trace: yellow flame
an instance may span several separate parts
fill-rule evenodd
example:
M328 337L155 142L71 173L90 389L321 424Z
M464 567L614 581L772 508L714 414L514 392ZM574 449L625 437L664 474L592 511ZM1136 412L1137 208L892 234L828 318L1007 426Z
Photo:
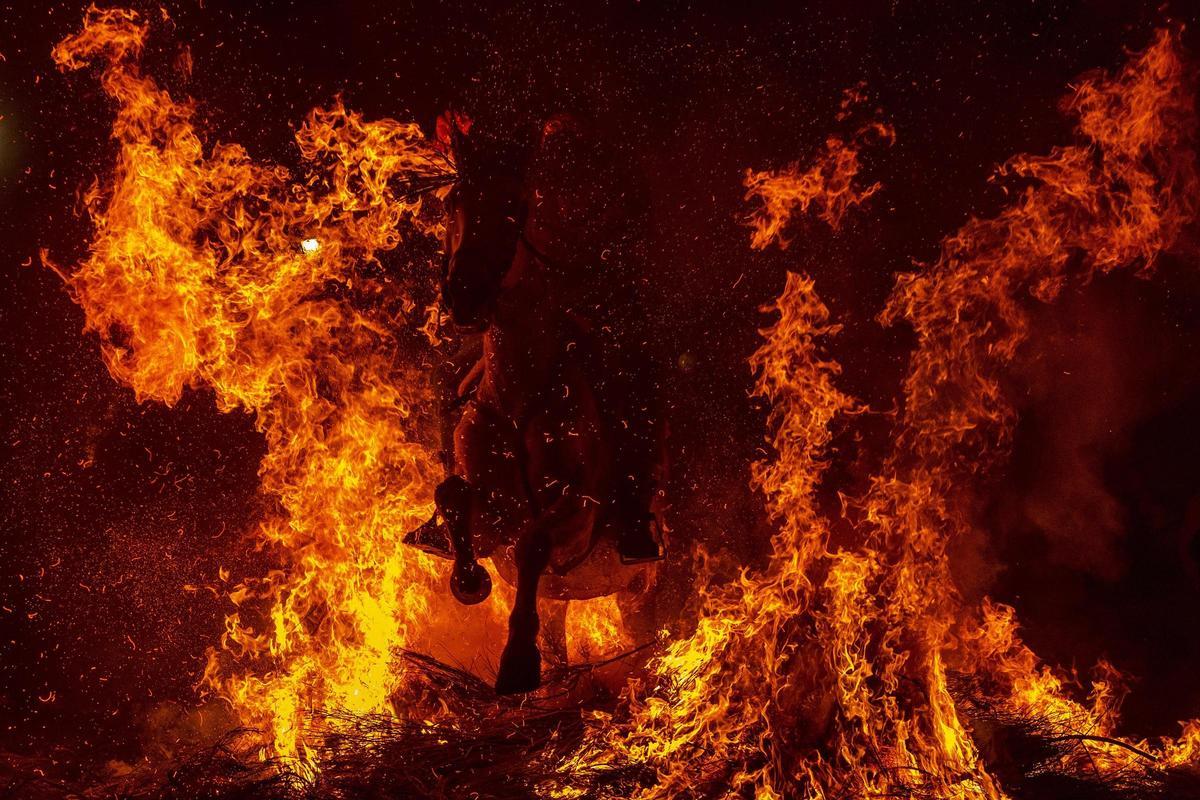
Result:
M1000 381L1027 336L1027 307L1105 270L1151 267L1197 213L1194 93L1173 32L1164 31L1118 75L1083 79L1068 100L1081 140L1043 156L1017 156L1002 168L1030 184L999 215L972 221L946 240L937 262L900 280L880 319L910 324L917 335L893 442L864 497L848 500L836 548L815 499L839 424L848 424L860 406L836 387L839 366L822 355L822 340L838 332L809 279L791 273L752 361L758 395L768 401L772 458L754 466L753 478L777 527L767 568L704 590L695 631L663 647L612 714L598 714L579 750L564 762L558 796L583 795L570 781L629 763L654 773L641 797L819 798L909 795L979 799L1005 796L983 763L951 680L970 677L1007 711L1112 739L1088 746L1088 768L1113 773L1137 764L1136 746L1169 766L1197 762L1200 722L1187 723L1177 740L1133 742L1116 738L1122 678L1102 665L1086 701L1020 641L1014 610L987 601L975 608L958 593L947 554L951 541L976 527L969 490L1006 454L1015 418ZM147 28L133 11L89 9L83 31L54 49L64 70L101 62L103 88L115 103L118 161L112 178L87 193L96 233L89 255L68 280L113 374L143 398L175 403L186 387L209 387L221 408L250 410L267 442L261 485L278 509L262 523L257 539L278 552L281 568L234 588L227 631L208 664L204 683L231 701L247 723L263 727L274 753L305 760L313 709L406 713L395 649L426 643L447 627L469 644L504 622L509 591L473 611L449 608L437 565L399 545L400 535L427 516L439 468L422 440L428 392L417 354L437 337L423 279L383 280L380 254L415 252L439 231L420 204L392 187L398 177L438 177L446 168L414 125L367 120L341 106L313 111L296 135L304 163L298 171L252 161L238 145L205 145L194 127L189 103L175 101L138 68ZM832 137L811 167L746 174L753 247L786 246L785 229L795 214L813 214L833 227L882 187L861 179L860 146L893 136L884 123L873 123L848 140ZM580 653L623 647L612 598L577 606L567 615L568 645Z
M268 445L260 470L263 490L277 505L257 532L258 544L276 551L281 567L235 588L221 648L213 650L202 683L232 702L246 724L262 728L272 753L305 761L311 756L303 738L312 711L386 712L403 677L394 652L438 637L439 617L450 613L442 568L401 543L401 535L428 516L440 467L421 438L429 388L419 361L424 313L414 298L428 293L427 280L385 277L378 256L438 238L438 223L395 185L401 179L440 177L447 169L415 124L365 119L339 104L312 112L295 135L303 161L298 171L254 161L236 144L205 145L192 122L192 110L141 73L138 60L148 28L133 11L89 9L82 32L60 43L53 55L64 70L100 62L103 88L117 107L113 135L120 147L113 176L87 195L95 232L89 255L68 280L113 375L143 398L174 404L187 387L210 387L221 410L250 410ZM501 625L507 611L499 600L472 612L453 610L455 626L478 637L483 625Z

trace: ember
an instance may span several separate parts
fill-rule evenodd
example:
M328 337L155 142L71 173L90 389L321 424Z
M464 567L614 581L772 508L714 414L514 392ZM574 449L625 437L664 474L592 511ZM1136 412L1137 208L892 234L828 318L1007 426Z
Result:
M511 109L487 93L397 118L362 113L340 95L303 116L286 157L234 143L181 87L202 69L177 53L172 79L161 55L187 29L167 12L91 7L51 54L72 92L98 77L111 126L111 150L94 180L78 188L87 242L39 240L43 276L57 274L112 378L146 408L245 414L262 445L244 539L220 545L261 554L254 563L217 551L218 568L161 590L220 602L220 631L177 670L195 678L191 691L138 707L137 751L92 748L71 770L13 752L0 778L24 796L227 797L870 798L1200 797L1200 707L1172 706L1173 729L1141 730L1122 721L1134 676L1102 658L1088 680L1047 658L1019 621L1039 606L1005 591L999 534L991 516L1023 433L1022 364L1039 359L1039 319L1102 280L1137 278L1193 300L1200 176L1195 68L1187 27L1160 16L1139 50L1066 86L1057 142L1002 160L992 179L1004 196L985 210L915 225L932 198L915 200L911 112L849 76L827 100L819 131L772 151L747 143L696 196L712 198L728 265L688 260L702 248L687 204L669 200L686 162L602 119L606 107ZM1195 486L1183 488L1180 561L1195 561ZM694 293L667 284L711 269L721 273ZM874 233L912 225L912 240L881 234L870 257L858 246ZM708 290L722 307L691 329L683 318L706 307ZM900 264L880 290L868 258ZM92 442L105 438L112 417L93 421ZM838 268L860 275L861 291L836 277Z

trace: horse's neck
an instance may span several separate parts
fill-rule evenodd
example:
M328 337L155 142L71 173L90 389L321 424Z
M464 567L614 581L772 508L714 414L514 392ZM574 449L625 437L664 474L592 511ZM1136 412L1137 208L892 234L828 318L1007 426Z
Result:
M527 204L523 230L490 328L484 339L484 392L498 409L518 424L541 405L545 394L572 357L568 342L580 340L581 326L569 311L579 291L571 282L579 278L586 257L579 255L579 231L562 209L572 205L571 199L559 196L564 187L546 183L536 175L526 187Z

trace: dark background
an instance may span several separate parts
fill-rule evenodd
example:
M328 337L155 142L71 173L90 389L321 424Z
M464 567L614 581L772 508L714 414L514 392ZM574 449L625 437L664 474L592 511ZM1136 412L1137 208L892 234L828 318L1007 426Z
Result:
M293 164L292 129L310 108L342 93L349 108L428 124L446 104L497 103L533 113L564 109L588 112L637 154L629 166L653 195L651 297L663 324L662 351L672 365L679 524L754 558L762 549L759 503L746 488L746 464L762 454L763 419L747 398L761 306L779 293L787 268L808 271L846 330L834 348L848 389L881 411L891 407L910 343L904 330L883 331L872 321L898 272L936 257L938 242L973 215L995 213L1004 195L986 182L996 164L1019 152L1040 152L1071 140L1071 125L1055 109L1072 78L1089 69L1122 65L1126 49L1145 47L1156 24L1196 13L1189 3L1025 2L637 3L254 2L167 2L171 22L162 22L156 5L133 4L155 21L146 68L179 96L194 96L209 140L240 141L257 157ZM139 404L109 377L57 275L38 265L39 247L69 266L85 251L89 228L76 211L78 189L110 168L110 112L92 74L59 75L48 56L54 43L79 28L85 3L0 2L0 406L4 407L0 475L0 750L18 753L86 752L98 758L135 756L149 714L166 701L189 702L206 647L217 641L224 608L212 595L183 587L216 583L219 568L252 575L258 566L246 536L259 509L256 469L264 448L248 416L217 413L206 391L189 391L175 409ZM1014 455L994 495L990 538L963 577L964 587L1016 604L1033 648L1053 662L1085 670L1102 654L1141 678L1127 709L1130 729L1147 734L1172 732L1174 720L1200 715L1200 575L1196 541L1200 525L1198 310L1194 255L1166 260L1156 283L1110 277L1038 314L1035 342L1012 379L1023 414ZM789 250L751 253L743 225L742 172L810 158L832 131L843 90L860 83L898 133L895 147L868 154L868 173L886 187L840 234L805 226ZM171 67L185 44L196 64L190 78Z

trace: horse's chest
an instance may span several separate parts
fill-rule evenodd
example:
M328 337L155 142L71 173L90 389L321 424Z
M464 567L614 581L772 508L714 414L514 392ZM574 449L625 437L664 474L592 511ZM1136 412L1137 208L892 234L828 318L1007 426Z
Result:
M521 449L521 462L536 503L544 506L565 490L585 492L594 495L601 490L602 477L607 464L596 399L572 350L546 352L536 347L518 347L512 340L497 336L486 347L484 382L481 386L481 399L494 407L511 425ZM562 344L561 338L552 343Z
M484 379L498 406L516 417L524 415L526 408L536 404L536 400L550 388L556 353L543 341L531 334L522 336L513 331L498 331L490 331L485 338L485 360Z

